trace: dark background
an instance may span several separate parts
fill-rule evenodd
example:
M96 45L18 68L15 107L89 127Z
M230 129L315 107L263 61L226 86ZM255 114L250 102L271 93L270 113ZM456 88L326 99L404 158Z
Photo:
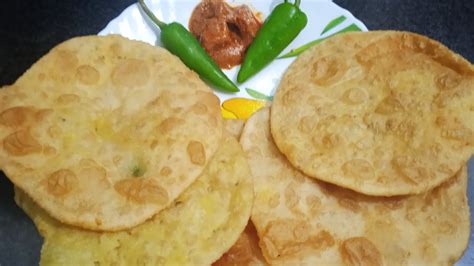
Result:
M2 2L0 13L0 86L11 84L30 66L55 45L74 36L95 34L105 27L109 21L116 17L128 6L135 2L128 0L27 0L11 0ZM412 31L426 35L443 43L472 62L474 62L474 0L346 0L334 0L338 5L349 10L371 30L380 29L392 29ZM38 263L41 241L33 225L20 209L14 206L12 184L0 173L0 265L34 265ZM471 258L464 258L462 264L468 265L474 262Z

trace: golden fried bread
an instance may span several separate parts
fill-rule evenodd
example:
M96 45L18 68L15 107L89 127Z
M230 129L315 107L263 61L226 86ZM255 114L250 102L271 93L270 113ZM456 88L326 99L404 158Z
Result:
M40 265L189 265L208 265L215 261L234 244L245 227L249 218L253 200L253 186L249 168L240 145L234 138L228 137L223 143L201 176L168 208L162 211L150 220L128 231L112 232L92 232L63 224L51 217L20 190L16 188L16 201L33 220L44 239Z
M237 139L239 139L243 128L245 123L245 121L241 119L224 119L224 127L228 133L229 133Z
M242 233L237 241L219 260L212 264L214 266L249 266L268 265L265 260L262 254L261 250L259 246L259 239L255 227L251 221L249 221L245 229Z
M467 179L467 170L464 166L457 174L435 189L426 193L414 196L380 197L368 196L307 177L292 166L275 145L270 132L269 109L262 109L248 120L242 134L240 142L246 154L254 178L255 192L255 200L251 217L260 238L260 246L267 261L273 265L444 265L453 264L462 254L468 243L470 232L470 215L466 197Z
M52 216L64 223L88 229L113 231L133 227L143 222L168 206L199 176L217 149L222 137L222 120L220 114L219 100L203 82L177 58L164 49L118 36L91 36L71 39L59 45L33 65L15 84L0 91L0 167L11 180Z
M389 31L364 33L347 33L330 38L301 55L287 70L276 92L271 113L271 131L277 146L293 165L309 176L369 195L390 196L422 193L429 190L450 178L464 165L474 152L474 66L436 41L413 33Z

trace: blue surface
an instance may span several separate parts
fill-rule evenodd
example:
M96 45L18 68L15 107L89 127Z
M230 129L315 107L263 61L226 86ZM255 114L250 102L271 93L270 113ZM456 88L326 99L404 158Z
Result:
M474 175L474 157L469 161L468 166L468 171L469 175L468 180L468 199L469 205L471 208L471 231L469 243L468 247L465 252L463 257L456 263L456 265L461 266L474 265L474 232L473 228L474 222L473 216L474 210L474 179L473 181Z

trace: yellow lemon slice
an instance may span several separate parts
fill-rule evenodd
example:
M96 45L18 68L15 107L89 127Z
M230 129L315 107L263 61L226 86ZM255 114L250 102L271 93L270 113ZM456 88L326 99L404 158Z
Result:
M222 107L221 108L222 117L226 119L237 119L237 116L233 113L227 110Z
M241 119L246 119L250 117L254 113L266 105L266 101L246 99L247 98L234 98L225 101L222 103L222 107L223 113L224 118L227 118L224 113L224 110L231 113L235 115L236 118Z

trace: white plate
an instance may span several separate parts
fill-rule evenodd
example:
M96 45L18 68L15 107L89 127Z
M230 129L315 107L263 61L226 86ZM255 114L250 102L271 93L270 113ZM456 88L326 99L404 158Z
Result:
M308 15L308 23L306 27L282 54L309 42L335 33L353 23L366 32L366 26L348 11L327 0L302 0L301 9ZM134 4L125 9L118 17L113 19L98 35L120 34L131 39L141 40L151 44L160 44L155 33L143 18L138 6ZM215 91L222 101L237 97L252 98L244 89L251 88L267 95L272 95L284 71L295 58L276 60L251 79L239 86L241 90L238 94L226 94ZM201 0L151 0L146 2L157 17L167 22L176 21L188 26L188 20L193 9ZM248 4L267 16L274 6L283 1L281 0L237 0L227 0L232 4ZM468 265L474 265L474 238L471 234L471 239L463 257L455 264L459 266ZM468 191L469 205L474 206L474 166L474 157L468 163L469 180ZM321 33L326 25L332 20L343 15L347 18L343 23L322 35ZM225 72L235 83L238 70L238 66ZM471 212L471 228L474 221L473 212Z
M308 20L308 24L298 36L282 53L282 55L311 41L328 36L346 27L351 24L356 24L362 31L367 31L366 26L349 12L330 1L324 0L303 0L300 7L307 14ZM243 84L236 83L236 77L240 67L235 67L229 70L224 71L229 78L239 86L240 92L233 94L219 92L215 90L222 102L231 98L245 98L254 99L247 93L246 88L252 89L269 96L273 95L282 75L295 58L277 59L256 75ZM151 44L161 45L158 37L150 24L143 17L137 5L133 4L126 9L116 18L109 23L98 35L104 35L116 33L132 39L144 41ZM145 2L158 18L166 22L176 21L187 26L192 10L201 0L151 0ZM246 4L261 12L265 18L276 5L282 2L282 0L267 1L259 0L227 0L231 5ZM322 35L321 33L327 24L332 20L342 15L346 17L345 21Z

